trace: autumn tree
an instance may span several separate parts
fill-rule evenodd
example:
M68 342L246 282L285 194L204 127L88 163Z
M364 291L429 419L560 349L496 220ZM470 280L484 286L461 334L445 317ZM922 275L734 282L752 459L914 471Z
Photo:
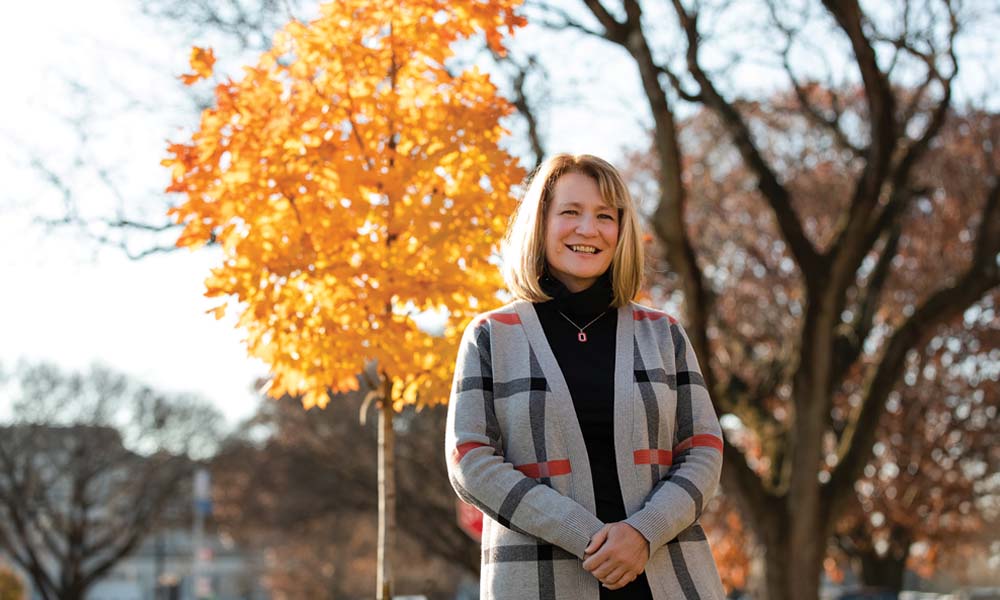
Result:
M765 548L768 597L778 600L815 598L831 526L854 504L854 485L869 463L887 401L905 371L908 357L1000 283L997 261L1000 239L997 117L987 111L953 106L953 86L961 65L956 43L983 16L975 7L944 1L902 2L870 15L855 1L791 4L765 1L747 13L747 3L670 2L663 10L680 45L671 51L654 45L653 29L638 2L628 0L615 12L594 1L585 3L597 26L553 6L551 21L621 45L636 63L655 125L649 175L638 187L651 193L649 216L663 253L659 266L670 273L659 297L683 304L693 345L708 364L706 380L721 415L756 434L763 450L758 458L733 442L729 427L722 481ZM744 22L733 34L752 46L742 53L776 57L787 91L762 97L740 95L716 59L725 44L722 23ZM832 83L802 64L802 55L819 44L843 50L846 68L830 67ZM702 126L688 127L678 115L680 105L697 109ZM945 144L944 131L982 131ZM960 177L939 178L940 169L949 164Z
M905 566L928 578L949 550L984 542L974 534L996 519L996 490L987 483L997 468L996 389L996 289L967 311L940 325L927 343L910 353L901 379L886 400L871 458L854 486L857 493L834 527L836 546L824 564L831 576L853 565L864 583L899 590ZM732 376L733 393L742 393L751 376L780 383L784 361L777 340L794 336L796 303L788 312L774 306L769 297L783 304L800 297L781 271L781 255L773 252L773 241L755 227L759 215L746 171L733 168L722 173L701 166L725 164L734 149L716 144L722 125L707 111L681 123L694 175L689 179L700 254L739 283L728 283L718 302L728 308L719 318L728 325L720 346L723 359L742 366L740 375ZM916 181L932 195L907 215L906 227L900 233L896 276L889 280L879 308L878 323L907 311L913 292L901 288L900 279L924 286L962 268L969 247L970 231L981 205L967 201L983 183L982 147L990 147L997 123L979 110L953 112L923 162ZM769 478L776 453L773 433L755 426L727 432L759 475ZM840 435L864 386L863 374L880 356L870 351L845 378L831 408L831 427ZM744 110L790 138L797 127L788 117L795 96L786 93ZM795 184L816 193L845 188L846 171L812 158L817 168L804 171ZM636 192L645 196L655 185L655 153L633 153L629 175ZM827 223L833 215L825 204L800 209L812 222ZM678 287L667 278L652 293L665 302ZM822 141L801 135L795 143L815 151ZM836 462L835 448L828 446L825 463ZM763 324L758 333L748 320ZM775 403L772 409L780 415L784 407ZM816 87L811 92L817 96L828 93ZM858 110L848 101L844 108Z
M44 600L83 600L88 590L177 512L177 500L191 497L184 494L199 460L214 451L220 415L195 397L162 394L123 375L95 366L88 375L65 373L49 364L27 365L5 381L0 393L0 402L11 408L11 417L0 425L0 551L29 578L35 595Z
M308 24L292 21L275 36L273 47L238 80L227 79L216 86L215 105L203 112L200 126L189 142L172 144L164 164L172 170L170 190L187 198L169 213L185 226L176 244L193 248L218 240L226 257L206 281L207 297L234 298L250 354L266 361L272 372L268 395L299 395L306 407L326 405L328 394L356 389L366 362L376 360L378 381L370 382L379 407L380 504L379 594L389 598L388 537L393 528L392 413L406 404L432 405L446 401L458 336L471 315L494 304L501 280L490 258L515 203L510 188L525 175L514 159L498 145L505 131L498 121L513 111L485 74L475 67L454 75L446 67L452 44L481 32L495 52L503 53L502 36L522 24L512 0L465 4L375 1L342 1L323 4L320 17ZM449 318L440 336L420 329L414 317L425 310L447 311ZM209 50L194 49L190 82L210 74L214 58Z

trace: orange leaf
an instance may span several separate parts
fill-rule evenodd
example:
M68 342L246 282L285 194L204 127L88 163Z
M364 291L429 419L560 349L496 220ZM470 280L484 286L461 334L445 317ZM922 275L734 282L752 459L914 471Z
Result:
M185 85L191 85L200 80L211 76L215 60L214 51L210 48L203 48L195 46L191 51L189 63L194 73L181 74L180 78Z

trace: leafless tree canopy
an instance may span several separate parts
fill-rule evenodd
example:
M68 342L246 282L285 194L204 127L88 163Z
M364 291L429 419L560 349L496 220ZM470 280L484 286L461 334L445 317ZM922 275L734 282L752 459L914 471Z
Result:
M198 458L211 452L218 435L219 413L191 398L165 396L120 374L96 367L87 375L67 374L49 365L26 366L5 380L0 399L14 410L11 419L0 426L0 552L28 574L36 592L44 599L82 600L88 588L137 547L148 534L172 518L182 518L190 503L189 486Z

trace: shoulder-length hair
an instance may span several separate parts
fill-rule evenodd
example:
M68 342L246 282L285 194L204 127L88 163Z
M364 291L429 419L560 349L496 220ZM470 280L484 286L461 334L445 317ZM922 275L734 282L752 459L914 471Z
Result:
M640 225L631 196L620 174L611 163L593 155L560 153L547 159L529 177L527 189L516 211L510 220L501 245L502 264L501 271L508 290L514 297L532 302L543 302L551 299L541 288L539 280L545 269L545 229L547 209L552 198L556 181L565 173L580 173L595 179L605 204L618 209L619 224L618 239L610 269L614 295L612 305L618 307L629 303L639 291L643 276L643 252Z

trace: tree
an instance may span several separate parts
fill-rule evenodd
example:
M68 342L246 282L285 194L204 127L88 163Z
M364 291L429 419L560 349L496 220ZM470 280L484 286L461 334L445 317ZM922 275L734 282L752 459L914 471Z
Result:
M997 378L997 366L989 351L998 347L995 318L980 310L966 316L958 327L945 328L909 363L904 379L906 384L890 396L872 459L865 468L864 477L855 484L858 501L856 510L846 514L836 528L838 544L843 563L854 563L864 584L900 591L907 567L928 579L947 556L955 555L964 547L978 547L980 552L989 553L989 539L981 534L1000 527L1000 516L996 508L997 494L996 483L991 481L1000 468L1000 422L997 418L998 386L987 384ZM989 306L996 307L1000 294L993 293Z
M856 483L871 458L882 414L913 352L922 349L940 330L977 306L1000 281L997 263L1000 241L997 117L973 108L958 112L950 106L955 54L946 49L927 57L926 79L913 89L889 84L891 73L873 58L871 44L886 52L882 37L852 3L830 4L827 17L852 42L864 80L859 85L836 88L801 82L790 66L791 91L756 100L726 98L700 63L700 16L676 2L673 9L687 44L684 82L672 64L656 63L647 53L637 5L630 2L626 22L602 14L606 35L628 45L642 71L656 120L649 174L636 187L656 193L651 220L673 276L665 281L658 297L676 302L682 295L694 346L709 366L706 378L719 412L729 423L722 482L765 549L768 596L779 600L815 598L826 547L834 523L852 508ZM900 62L927 48L905 30L895 41ZM689 124L674 117L671 94L703 107ZM945 3L946 43L953 43L965 21ZM760 446L760 457L732 440L735 429L750 429ZM785 27L779 40L793 39L799 30Z
M177 508L176 499L190 497L183 494L199 458L211 452L220 416L195 398L163 395L120 374L95 366L87 376L65 373L45 364L24 367L2 391L14 414L11 421L0 426L0 548L30 579L36 593L45 600L83 600L88 588L128 555Z
M371 384L380 413L380 596L391 596L387 559L393 527L392 413L406 404L433 405L446 400L458 335L471 315L496 303L499 274L489 260L514 205L510 190L524 172L498 144L504 131L498 121L513 110L497 93L488 76L474 68L455 75L445 67L453 43L482 30L491 49L503 54L502 35L523 23L512 0L457 5L383 0L379 2L333 2L323 5L321 17L307 25L294 20L276 35L274 45L239 81L228 80L216 86L216 105L203 113L200 127L189 142L172 144L164 164L173 170L169 191L186 195L186 201L169 212L185 226L177 244L193 248L218 240L226 257L206 281L208 297L234 297L241 306L239 325L247 330L248 352L267 362L273 375L267 393L276 398L286 394L302 396L304 406L325 406L330 394L354 389L367 361L377 361L379 381ZM420 329L412 317L422 309L449 312L443 335L433 336ZM198 49L192 53L192 81L211 73L212 53Z
M325 409L301 410L301 399L289 396L261 404L256 413L224 445L212 466L215 485L215 517L219 525L245 546L271 555L266 576L270 592L291 597L328 598L372 596L375 586L370 550L374 548L377 508L375 456L362 450L373 445L377 434L373 422L359 428L356 419L368 391L365 377L361 377L360 390L336 396ZM455 524L456 499L449 484L441 446L446 413L440 405L417 412L410 406L396 420L400 495L408 500L399 505L400 548L408 558L397 573L398 592L452 597L461 575L476 577L479 567L479 547ZM427 573L436 574L429 584Z

